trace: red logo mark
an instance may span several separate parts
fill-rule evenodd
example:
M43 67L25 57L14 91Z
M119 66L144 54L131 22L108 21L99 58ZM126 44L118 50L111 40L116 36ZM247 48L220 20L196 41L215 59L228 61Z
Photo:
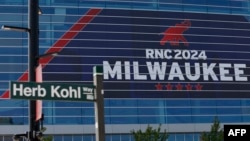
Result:
M165 43L169 42L171 46L179 46L180 41L184 43L185 46L188 46L189 45L187 40L186 39L183 35L183 32L187 30L188 30L191 25L191 22L188 20L184 20L183 22L179 23L174 26L167 28L162 34L165 36L161 39L160 43L161 45L165 45Z

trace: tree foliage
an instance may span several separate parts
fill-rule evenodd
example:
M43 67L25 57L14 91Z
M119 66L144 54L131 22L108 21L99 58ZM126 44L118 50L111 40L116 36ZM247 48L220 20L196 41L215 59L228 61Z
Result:
M42 137L42 141L53 141L53 136L49 135L50 136L44 136ZM42 134L43 133L46 131L46 127L43 127L41 130Z
M142 129L136 131L134 130L131 131L133 136L135 140L136 141L166 141L169 135L168 134L165 129L163 133L161 133L161 125L158 125L160 126L156 129L152 129L154 128L152 127L149 125L148 125L145 131L140 130Z
M220 126L220 122L218 118L216 117L215 117L213 122L213 126L212 124L211 127L210 132L203 132L201 135L201 141L223 141L224 139L224 132L222 128Z

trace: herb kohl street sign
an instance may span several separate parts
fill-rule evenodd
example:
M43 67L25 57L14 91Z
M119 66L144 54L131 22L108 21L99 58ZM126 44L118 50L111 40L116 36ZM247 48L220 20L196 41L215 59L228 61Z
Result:
M76 101L94 101L94 86L83 85L77 84L57 83L47 83L23 82L10 82L10 93L11 99L29 99L50 100L55 100Z

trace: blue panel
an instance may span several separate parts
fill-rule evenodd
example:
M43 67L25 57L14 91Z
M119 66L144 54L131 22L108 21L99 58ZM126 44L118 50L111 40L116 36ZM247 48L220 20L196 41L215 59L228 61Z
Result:
M144 62L162 62L173 63L165 59L145 59L145 49L176 49L185 50L186 46L182 43L179 47L172 47L169 41L163 47L159 43L162 37L160 33L176 24L180 23L185 19L191 19L192 25L183 35L189 42L188 50L206 50L207 60L197 62L202 63L242 63L247 65L244 74L249 75L248 59L249 45L249 19L238 14L249 14L248 6L250 2L244 1L216 0L158 0L158 4L151 0L118 1L56 0L57 1L43 0L40 4L44 15L40 16L40 34L41 53L48 49L57 40L82 16L89 10L82 7L107 7L88 24L76 38L66 46L58 57L45 67L44 77L46 81L92 81L92 67L97 64L102 65L102 61L106 60L113 64L117 61L137 61L141 64L139 69L143 73L147 73ZM118 100L110 99L105 100L105 122L109 124L166 123L211 123L215 115L219 116L221 122L250 122L249 113L250 100L232 100L202 99L195 100L191 98L211 98L224 97L233 98L237 97L244 98L249 97L248 81L239 83L234 80L224 83L198 80L197 84L202 81L203 91L166 91L166 87L169 82L175 90L179 82L185 89L187 83L191 82L193 90L197 86L195 81L164 81L159 80L146 82L137 80L129 82L125 77L125 71L121 83L117 78L105 80L105 98L131 98ZM0 72L9 72L0 74L1 95L8 87L8 80L17 80L27 68L27 53L28 37L27 33L1 31L0 65ZM76 103L60 102L52 103L44 101L45 124L95 124L94 117L93 103ZM28 0L0 0L2 5L0 11L1 25L7 24L27 27L27 10ZM27 102L11 101L6 102L1 101L0 114L9 118L3 119L10 124L20 125L28 124L28 116ZM165 91L156 90L157 81L160 81ZM110 10L113 8L130 8L135 10ZM180 100L172 99L160 99L160 98L189 98ZM155 9L152 11L143 11L134 9ZM66 67L65 63L77 65L73 67ZM214 70L219 77L219 72L217 65ZM93 136L88 136L85 140L93 140ZM63 140L62 136L53 138L57 140ZM63 76L56 72L67 72ZM188 11L197 11L194 13L184 13ZM186 60L176 61L183 64ZM191 59L190 63L195 63L196 61ZM235 70L230 69L230 74ZM133 98L143 98L134 100ZM164 11L155 11L159 9ZM209 14L200 14L204 12Z
M84 32L79 32L75 38L65 46L61 53L62 56L54 59L51 63L61 64L66 62L70 64L84 64L81 66L74 66L70 68L48 66L43 70L50 72L56 71L71 72L63 78L56 74L51 74L45 75L45 80L62 81L92 81L92 76L91 74L93 66L102 64L104 67L104 79L105 97L130 98L139 97L152 98L160 97L177 98L183 97L190 98L198 98L247 97L248 86L246 82L248 81L247 74L249 73L248 64L249 63L245 61L249 56L241 53L249 50L242 45L250 44L249 40L242 39L235 36L247 36L249 31L243 29L248 29L249 25L244 17L240 16L208 14L168 12L151 11L119 10L103 9L99 15L92 20L90 24L83 29ZM170 32L174 31L177 25L186 25L182 32L183 36L175 42L158 35L162 32ZM173 59L163 58L167 56L156 56L156 51L163 51L162 50L173 51L170 55ZM73 72L82 72L90 75L83 75ZM187 73L196 73L191 76ZM149 20L147 17L154 17ZM221 84L217 86L217 81ZM242 90L238 94L238 89ZM184 37L186 33L188 36ZM178 69L175 68L176 64Z

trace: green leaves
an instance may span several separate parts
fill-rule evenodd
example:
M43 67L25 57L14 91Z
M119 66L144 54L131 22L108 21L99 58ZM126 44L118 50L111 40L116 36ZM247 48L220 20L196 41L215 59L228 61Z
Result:
M144 132L141 129L136 131L134 130L131 131L132 134L135 140L136 141L166 141L169 135L168 134L165 129L163 133L161 133L161 125L158 125L160 126L156 129L153 129L153 126L152 128L149 124Z
M224 133L222 128L221 130L220 123L220 122L216 116L213 122L213 126L212 124L211 127L210 132L203 132L201 135L201 141L223 141L224 139Z
M53 136L51 135L47 136L43 136L42 138L42 141L53 141ZM40 131L44 133L46 131L46 127L44 127L41 129L42 130Z

